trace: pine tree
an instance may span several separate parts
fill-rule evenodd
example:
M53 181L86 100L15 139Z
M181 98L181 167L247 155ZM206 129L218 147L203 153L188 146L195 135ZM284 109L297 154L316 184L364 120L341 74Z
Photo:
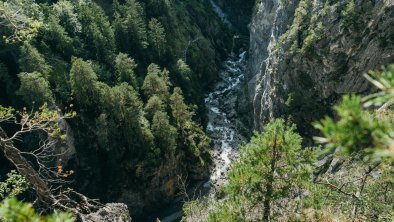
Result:
M147 76L146 76L143 84L142 89L144 93L147 97L151 97L154 95L158 96L163 102L167 101L169 94L169 86L168 71L164 69L165 70L161 71L159 66L155 64L151 64L148 68L148 72Z
M126 83L122 83L112 88L102 84L101 88L101 106L104 112L96 122L101 126L107 126L110 138L108 141L116 141L120 140L118 146L110 146L117 149L117 155L121 156L124 152L129 151L138 156L144 154L154 147L153 135L150 129L149 123L144 116L143 109L142 110L143 104L136 90L131 86Z
M182 88L182 89L185 93L186 98L198 98L198 96L193 94L193 87L192 82L193 72L186 62L181 59L179 59L176 64L175 70L176 72L179 83L179 84Z
M187 122L191 120L193 114L189 111L189 107L185 104L184 99L182 92L182 91L179 87L175 87L174 90L173 94L172 94L170 99L171 103L172 114L176 122L178 128L183 128L183 126L185 126Z
M161 99L158 96L154 95L153 96L149 98L149 99L145 105L144 110L146 112L148 119L150 119L151 120L156 112L160 111L164 111L166 106L165 105Z
M114 58L115 44L114 32L105 13L100 6L93 2L89 2L91 3L84 4L79 7L78 14L78 18L81 23L82 27L81 35L83 39L86 44L86 50L91 58L102 62L108 64L112 64Z
M74 222L75 220L71 213L66 213L55 211L53 214L44 216L39 213L38 214L31 204L18 201L16 198L10 198L0 203L0 211L1 219L7 221L20 222L29 221L52 222Z
M27 42L25 42L21 47L21 55L19 61L18 61L21 71L31 73L36 71L41 73L43 76L47 78L52 69L47 63L44 57L41 53L38 52L38 50Z
M115 74L117 79L117 83L126 82L132 86L136 89L139 89L138 84L134 71L137 66L137 65L134 60L130 58L127 54L119 53L116 58L115 61Z
M107 93L103 93L102 100L102 105L105 109L116 121L121 122L128 122L132 125L138 126L140 117L142 114L142 103L137 92L133 87L126 83L122 83L114 87L108 89ZM117 112L113 112L114 109Z
M330 152L336 158L341 160L340 171L333 176L318 180L320 187L312 192L311 199L320 206L314 207L319 210L323 207L323 210L329 209L333 212L342 215L350 220L356 220L360 218L366 221L392 221L394 217L393 210L393 194L394 186L393 181L394 177L393 173L394 155L393 149L394 141L392 132L394 132L394 113L392 107L394 100L394 65L389 65L377 71L371 71L364 76L380 91L363 97L355 95L345 95L340 103L334 107L338 115L335 119L327 117L314 125L321 131L323 137L315 137L316 141L326 145L326 152Z
M339 148L343 153L350 154L358 153L377 157L378 159L382 157L394 159L394 153L393 148L394 140L392 134L394 130L393 117L393 111L391 107L394 103L394 63L377 71L372 71L365 77L381 91L364 97L353 95L345 95L342 102L333 108L338 112L338 121L328 117L315 124L315 127L321 131L324 137L315 137L318 142L326 144L328 148L333 149ZM364 107L375 108L379 110L372 112Z
M176 67L177 72L180 76L185 82L189 82L191 81L192 73L193 75L192 71L186 62L181 59L180 58L177 62Z
M75 6L70 2L65 0L62 0L57 2L53 5L53 9L54 15L58 18L60 23L65 29L69 34L74 35L81 32L82 28L82 26L79 20L78 21L78 16L76 12Z
M154 18L150 20L148 26L148 33L150 46L156 51L159 57L165 52L166 40L166 35L164 27L162 25L157 19Z
M228 218L237 218L236 221L244 221L248 217L257 220L270 221L274 219L274 215L279 216L274 210L280 208L280 201L288 198L292 198L292 194L306 185L311 179L312 164L313 160L313 151L309 149L301 150L301 137L295 131L295 126L286 124L283 119L276 119L266 125L263 133L256 133L252 138L250 143L241 147L241 157L239 161L233 165L232 169L229 174L229 184L225 187L225 191L229 196L229 201L224 201L224 207L220 207L216 212L211 213L210 217L210 221L227 221ZM262 215L256 215L252 208L257 205L261 206L262 211ZM227 209L236 209L232 212Z
M72 93L75 98L76 102L83 108L93 108L97 109L96 105L98 104L100 97L100 92L97 86L97 77L90 64L87 62L79 58L74 58L72 62L72 66L70 72L70 82Z
M59 23L60 23L59 19L53 15L49 15L46 24L45 28L43 30L43 40L50 46L52 50L57 52L64 56L66 58L70 58L74 52L75 50L73 44L73 40Z
M6 180L2 182L0 180L0 201L4 200L6 198L14 197L24 192L28 189L28 184L25 178L19 174L14 170L10 171L12 172L7 173L7 178Z
M124 50L130 54L134 56L140 51L146 49L148 45L147 28L145 18L144 9L140 3L136 0L126 0L125 4L121 5L116 1L114 1L115 14L114 15L115 19L114 24L115 33L117 45L120 49Z
M211 142L210 138L206 135L201 127L192 120L193 112L190 111L189 107L185 104L181 89L176 87L173 93L170 98L170 104L172 112L173 117L180 135L181 140L185 146L184 149L190 154L199 159L201 165L204 165L207 158L208 158Z
M29 105L33 105L35 102L39 107L46 103L51 105L54 103L54 99L48 81L43 77L41 73L37 72L31 73L20 73L18 76L21 82L20 88L17 92L18 95L22 96L23 100Z
M156 144L164 153L169 152L175 152L176 146L177 133L176 128L171 125L170 126L169 119L167 113L161 111L157 111L154 115L152 122L152 127L151 125L152 132L155 138L155 142Z

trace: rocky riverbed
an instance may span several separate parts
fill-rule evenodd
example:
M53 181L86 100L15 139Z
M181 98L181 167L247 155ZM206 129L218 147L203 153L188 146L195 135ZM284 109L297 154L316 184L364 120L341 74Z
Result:
M214 163L210 179L205 185L205 187L217 188L226 182L227 174L230 168L232 161L239 156L238 147L239 145L244 139L237 130L236 125L236 117L237 119L236 107L238 91L241 83L245 77L244 73L245 69L245 61L246 53L243 52L237 56L231 56L228 60L224 62L223 68L219 76L219 80L216 84L211 93L205 98L205 102L208 112L208 122L206 130L207 134L211 137L214 143L214 148L213 159Z

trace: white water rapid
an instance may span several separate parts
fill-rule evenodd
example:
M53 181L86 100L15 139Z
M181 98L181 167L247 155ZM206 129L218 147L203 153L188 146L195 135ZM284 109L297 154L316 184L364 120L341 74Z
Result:
M213 155L214 167L211 173L210 181L205 186L209 185L215 188L225 183L228 171L230 167L232 160L238 157L238 146L243 139L236 129L236 112L235 108L237 100L237 95L240 84L244 78L245 60L246 52L242 52L239 56L230 57L227 61L224 62L223 68L219 75L219 80L215 85L212 92L205 98L205 104L207 108L209 121L208 122L206 130L207 134L211 137L214 143L214 151Z

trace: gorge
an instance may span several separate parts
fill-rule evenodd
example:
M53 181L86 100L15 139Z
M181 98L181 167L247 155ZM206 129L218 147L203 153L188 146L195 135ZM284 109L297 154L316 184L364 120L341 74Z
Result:
M212 138L214 146L212 157L213 163L208 180L201 183L197 187L191 186L189 191L192 198L200 198L203 196L212 194L226 183L227 179L227 175L231 165L232 161L238 159L238 145L246 139L238 132L236 107L237 97L240 91L240 87L244 79L244 75L246 62L246 52L243 52L236 56L234 55L223 63L223 67L220 72L218 81L213 88L213 91L208 94L205 99L205 104L208 111L208 121L206 129L207 134ZM177 198L170 206L162 210L156 215L151 215L149 221L159 217L162 222L169 222L180 221L183 215L182 208L183 202L183 198Z
M363 96L377 92L376 84L363 76L371 70L384 71L389 64L394 62L394 0L207 0L186 1L178 0L71 0L2 0L0 6L0 34L5 38L0 40L0 128L9 136L19 129L11 122L3 122L4 116L8 117L4 107L12 106L17 110L32 110L31 119L35 117L33 110L46 110L42 105L66 114L76 112L73 116L55 124L57 132L64 135L57 144L52 159L45 162L56 177L66 181L65 185L88 197L108 204L89 216L87 221L110 220L111 215L124 215L127 207L133 221L259 221L263 211L284 213L284 209L295 212L308 192L306 188L292 188L288 198L280 199L278 207L267 210L261 206L268 196L256 197L258 192L262 192L259 175L246 174L265 164L251 158L253 165L249 166L246 149L253 150L254 143L249 143L254 131L264 133L268 124L277 119L283 119L286 123L285 136L299 134L302 141L302 149L296 149L300 154L311 147L321 148L315 137L326 136L315 124L327 116L339 121L341 116L333 106L341 102L344 95L351 93ZM378 180L392 162L378 163L379 167L360 157L369 166L353 167L352 162L332 151L316 155L317 163L308 167L315 183L320 176L330 182L337 175L350 177L345 171L369 172L356 181ZM36 163L29 153L35 147L39 147L52 136L39 131L20 136L14 143L31 164L32 169L40 169L40 162ZM360 210L363 188L357 190L347 205L352 206L351 213L344 212L354 218ZM16 167L0 153L0 182L6 180L6 175ZM389 208L391 196L383 200L368 197L384 205L365 216L367 221ZM17 195L18 199L34 202L35 190L27 187L25 192ZM376 140L383 132L375 133L363 129L375 144L392 144ZM253 205L246 212L236 207ZM390 124L394 120L389 112L386 123ZM243 192L240 196L230 196L235 190ZM240 201L225 205L231 197ZM43 174L41 178L45 181L55 180ZM275 136L274 148L287 140L278 142ZM53 189L54 197L61 189ZM366 212L374 207L363 207ZM131 218L120 216L127 222ZM299 141L295 135L291 141ZM271 153L259 159L269 158ZM371 192L368 184L365 192ZM248 183L253 185L242 190ZM240 167L241 162L249 167Z
M344 6L345 2L338 1L331 6L330 11L319 20L327 28L322 33L317 45L305 52L297 52L290 49L293 39L279 39L285 35L294 24L294 15L301 2L257 1L249 28L250 32L250 41L247 66L240 68L244 71L240 82L244 89L233 92L223 97L223 93L230 89L219 73L219 82L205 100L207 105L208 117L207 132L213 139L215 146L221 147L219 153L216 148L213 155L214 165L210 181L215 181L219 178L224 178L231 162L238 154L237 148L240 142L230 143L234 135L233 129L229 131L227 123L234 121L229 121L226 116L229 112L242 113L242 110L251 109L243 115L254 117L249 121L254 129L260 129L270 119L291 115L298 127L298 131L305 136L305 144L311 144L309 138L317 132L311 128L311 124L326 115L332 113L331 106L339 101L341 95L351 92L365 92L371 87L361 74L394 61L393 38L393 2L387 1L377 1L369 11L361 12L359 16L369 18L367 13L378 15L369 20L368 35L362 31L350 32L341 26L339 9ZM212 6L227 25L232 26L228 19L237 15L227 16L217 4L224 5L220 1ZM312 12L324 6L324 1L317 1L313 3L309 1L307 5ZM382 46L375 34L380 32L385 40L392 42ZM357 37L357 33L364 33L361 44L354 42ZM232 71L231 62L226 61L223 66L225 70ZM363 2L357 1L359 10L366 10ZM235 134L239 141L247 141L242 137ZM323 52L323 47L327 47L332 52ZM228 105L222 108L223 102ZM237 129L236 125L229 128ZM303 21L308 24L308 18ZM247 101L237 101L241 98ZM336 33L334 36L328 33Z

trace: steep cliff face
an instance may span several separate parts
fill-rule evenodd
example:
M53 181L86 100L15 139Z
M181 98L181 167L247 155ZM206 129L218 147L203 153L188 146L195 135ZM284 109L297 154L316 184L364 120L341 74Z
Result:
M260 83L265 84L261 81L261 77L265 75L268 58L271 55L273 47L279 36L285 32L288 24L290 24L293 18L294 10L296 4L294 3L286 7L283 7L278 0L268 0L266 1L260 1L255 7L255 12L250 25L250 46L249 50L248 79L249 79L248 86L250 100L255 101L261 100L263 95L261 91L262 86ZM257 115L260 111L256 110L255 114ZM256 118L255 123L258 122Z
M254 124L255 128L260 128L271 118L291 115L293 119L299 126L302 133L308 134L311 122L329 112L329 107L340 98L341 94L352 92L361 93L369 89L369 85L362 75L369 70L394 61L394 0L356 0L352 1L314 0L287 1L281 0L263 0L256 5L256 11L251 24L250 54L249 69L249 97L253 100Z

